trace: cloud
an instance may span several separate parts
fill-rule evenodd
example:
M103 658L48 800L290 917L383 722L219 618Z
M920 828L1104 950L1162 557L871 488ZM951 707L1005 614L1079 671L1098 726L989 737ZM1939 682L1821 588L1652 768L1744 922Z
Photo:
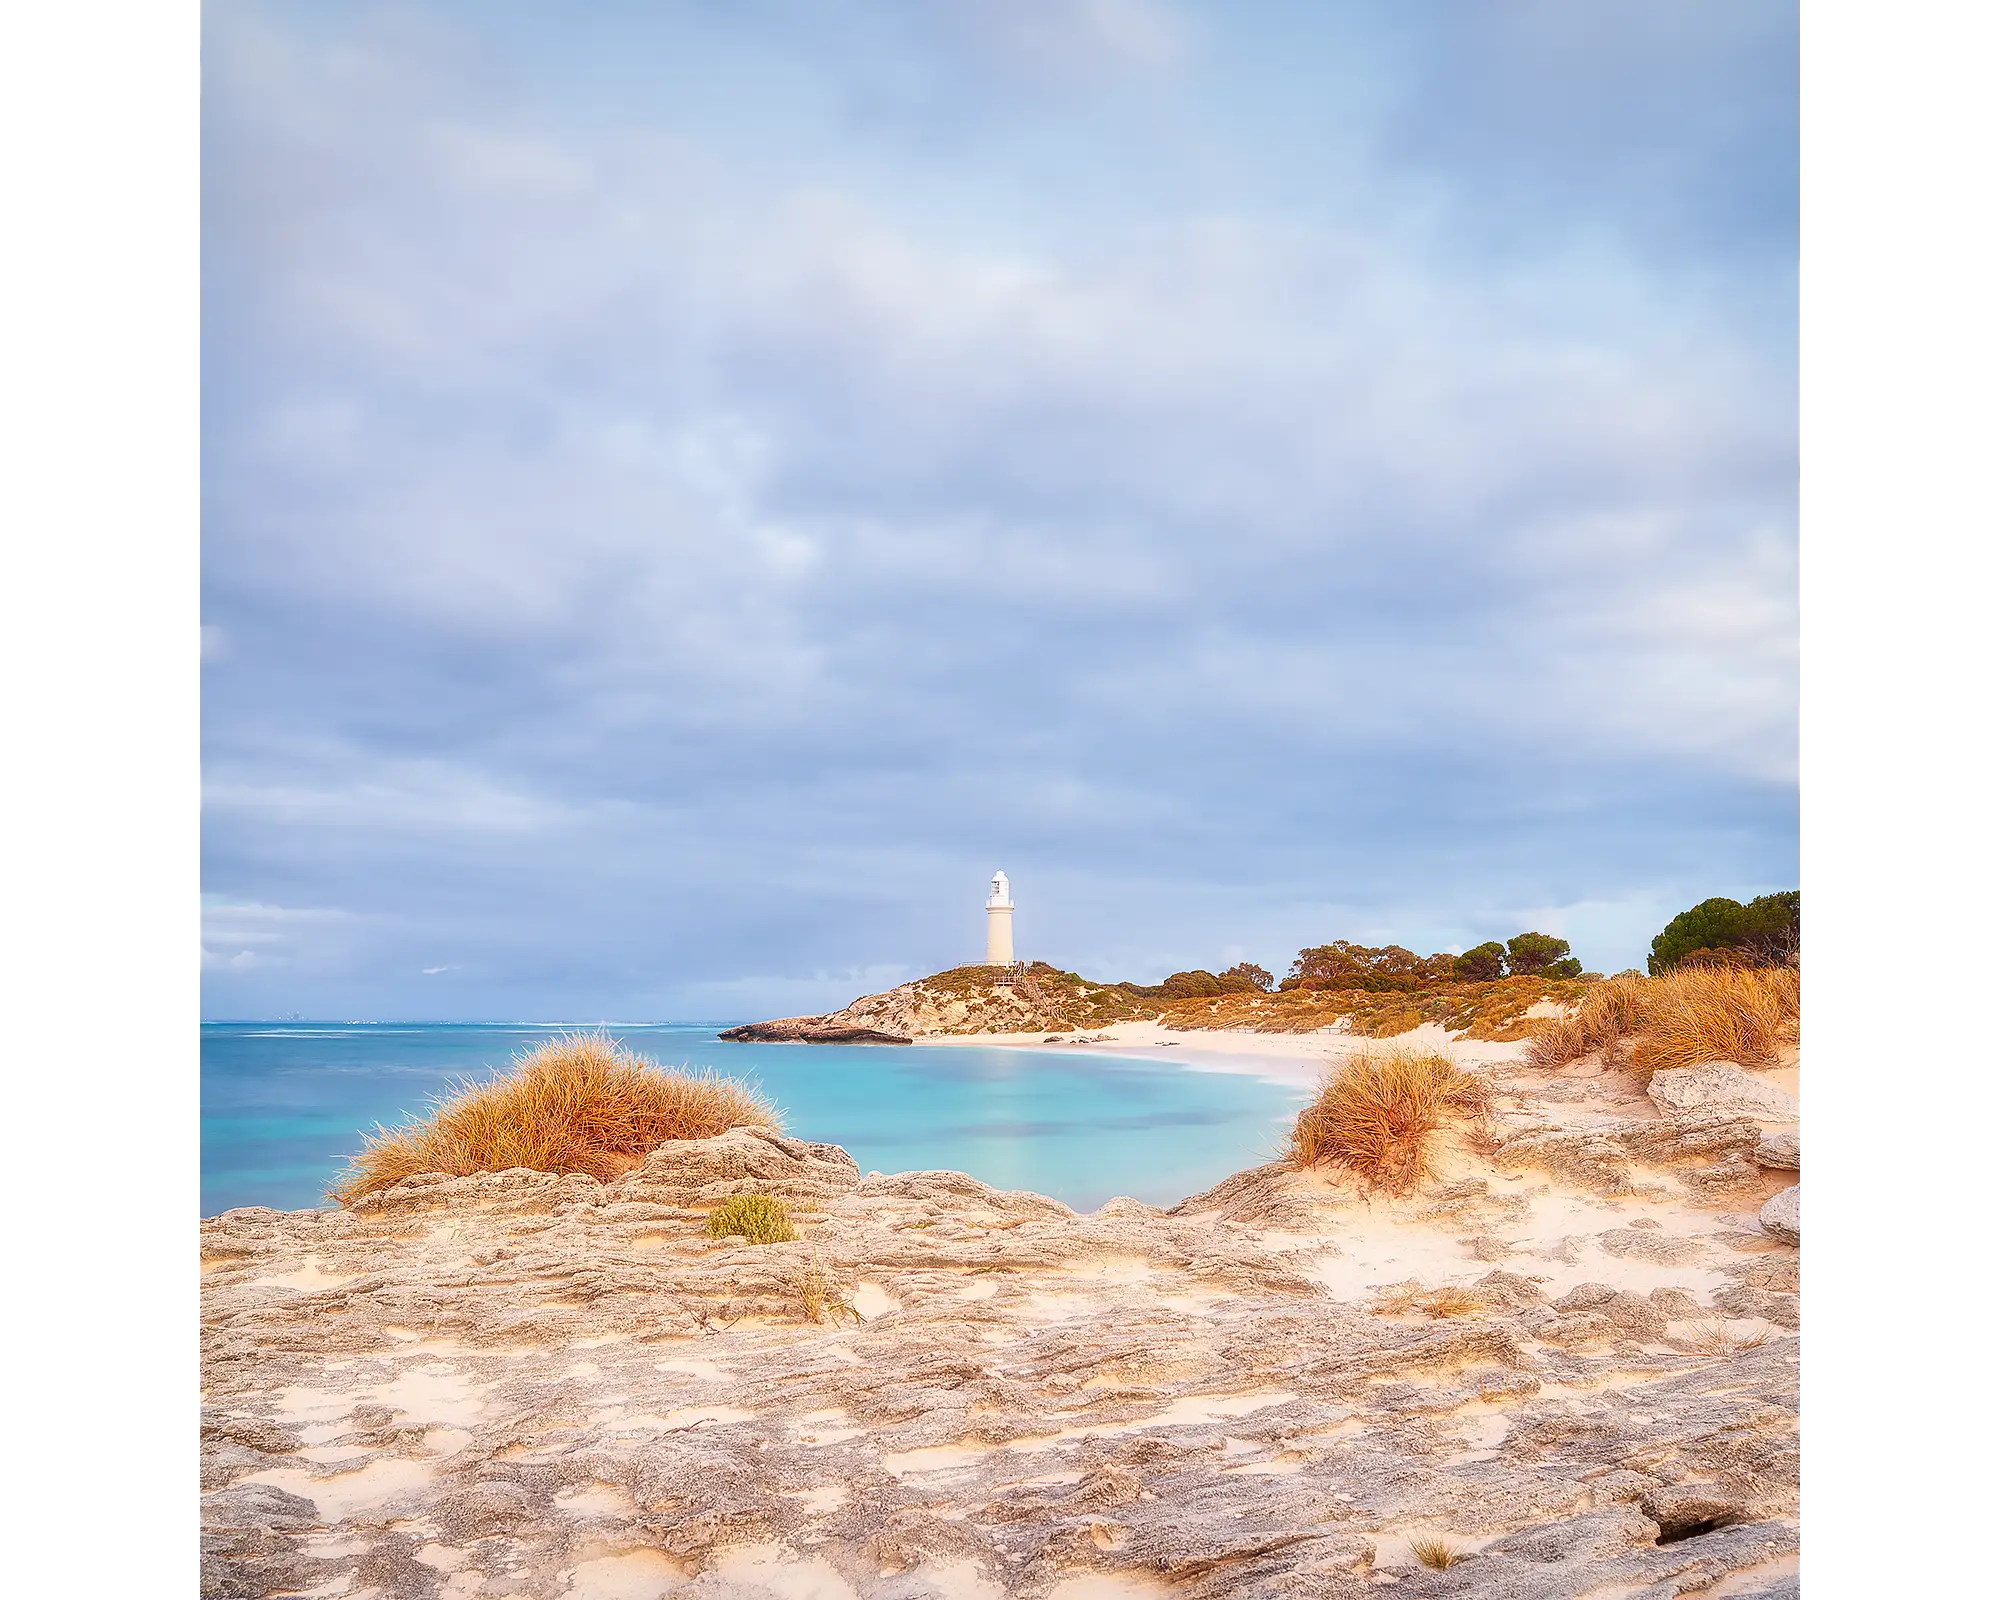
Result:
M1756 99L1784 91L1781 15L1572 29L1573 8L1480 13L1505 81L1480 86L1460 35L1307 7L1278 25L1126 4L845 8L825 24L661 13L600 50L452 8L313 23L258 6L215 10L207 49L206 616L229 647L208 666L206 870L218 891L349 907L308 964L347 1010L386 995L449 935L472 1003L617 1009L832 995L862 972L924 970L959 950L957 890L1001 860L1038 889L1038 951L1164 971L1229 946L1281 966L1293 947L1369 926L1473 943L1528 907L1627 905L1637 920L1713 884L1795 881L1795 383L1784 219L1724 201L1748 149L1762 184L1792 159ZM1017 93L972 62L982 49L1028 74L1125 73L1137 97ZM851 116L857 99L923 107L935 148ZM650 95L627 58L739 87ZM1580 126L1616 132L1595 154L1556 150ZM1723 101L1682 126L1690 84ZM1453 132L1464 92L1485 137Z

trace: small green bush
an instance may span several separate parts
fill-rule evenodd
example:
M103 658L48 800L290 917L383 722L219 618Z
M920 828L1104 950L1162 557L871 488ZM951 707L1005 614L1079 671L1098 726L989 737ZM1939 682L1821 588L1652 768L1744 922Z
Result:
M710 1237L720 1238L740 1234L755 1244L769 1244L796 1240L799 1236L782 1201L768 1195L754 1193L731 1196L715 1208L708 1216L707 1231Z

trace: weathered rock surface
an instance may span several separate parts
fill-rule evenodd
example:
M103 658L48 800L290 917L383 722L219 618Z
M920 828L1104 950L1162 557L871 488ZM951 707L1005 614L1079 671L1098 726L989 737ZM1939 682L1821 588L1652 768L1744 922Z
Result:
M1767 1132L1759 1141L1753 1153L1753 1158L1759 1166L1772 1169L1796 1171L1800 1169L1800 1142L1797 1130Z
M1800 1208L1799 1185L1793 1185L1770 1199L1759 1212L1759 1222L1765 1232L1785 1243L1797 1246L1800 1242Z
M1734 1062L1716 1061L1689 1067L1666 1069L1653 1073L1647 1087L1648 1096L1669 1116L1697 1112L1718 1112L1772 1121L1796 1120L1800 1112L1797 1100L1783 1089L1747 1071Z
M1638 1194L1646 1181L1638 1169L1648 1167L1670 1171L1687 1194L1723 1204L1759 1181L1759 1170L1750 1159L1760 1137L1757 1122L1733 1111L1705 1109L1656 1118L1595 1118L1580 1126L1536 1126L1510 1130L1492 1158L1495 1166L1507 1171L1534 1167L1604 1195Z
M204 1594L543 1600L1143 1596L1361 1596L1393 1576L1401 1594L1536 1600L1595 1592L1669 1597L1731 1579L1736 1594L1790 1593L1796 1539L1796 1257L1713 1212L1710 1192L1672 1180L1755 1146L1755 1126L1724 1118L1590 1132L1626 1177L1623 1195L1560 1176L1566 1156L1448 1176L1404 1203L1366 1198L1318 1173L1245 1172L1170 1211L1120 1199L1090 1215L948 1171L862 1177L844 1150L752 1130L660 1149L615 1183L529 1172L414 1178L341 1212L234 1211L204 1223ZM737 1191L785 1196L805 1237L760 1249L706 1238L704 1208ZM1412 1275L1461 1287L1463 1315L1381 1314L1377 1290ZM1450 1536L1469 1554L1442 1573L1415 1564L1411 1537ZM1466 1245L1515 1251L1519 1270L1493 1270Z

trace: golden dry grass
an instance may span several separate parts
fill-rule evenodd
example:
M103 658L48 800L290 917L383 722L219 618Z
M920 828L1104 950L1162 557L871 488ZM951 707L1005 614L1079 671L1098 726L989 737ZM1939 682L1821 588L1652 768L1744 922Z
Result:
M1633 1065L1643 1074L1720 1059L1754 1068L1775 1065L1784 1049L1799 1043L1800 975L1797 968L1739 969L1717 967L1685 969L1656 980L1634 1043Z
M1768 1327L1760 1328L1746 1335L1735 1334L1726 1318L1714 1317L1690 1335L1689 1340L1701 1353L1725 1356L1766 1344L1770 1331Z
M485 1083L464 1082L436 1101L423 1120L392 1129L377 1126L329 1196L343 1205L419 1173L467 1174L521 1168L610 1179L634 1168L648 1151L671 1140L711 1138L735 1126L779 1127L779 1115L763 1097L741 1083L708 1073L668 1072L599 1034L578 1034L554 1038L515 1060L512 1070Z
M1299 1114L1283 1157L1296 1170L1332 1163L1351 1172L1371 1186L1396 1194L1408 1193L1431 1174L1432 1136L1454 1119L1485 1116L1489 1102L1484 1086L1442 1054L1407 1049L1351 1057L1324 1080L1315 1099Z
M1560 1066L1594 1051L1607 1049L1634 1032L1642 1013L1642 1000L1650 979L1618 976L1593 986L1570 1015L1556 1020L1530 1042L1526 1055L1531 1064L1546 1067Z
M1436 1320L1472 1315L1487 1308L1487 1302L1471 1291L1454 1286L1426 1289L1420 1283L1412 1282L1380 1292L1372 1309L1377 1316L1420 1313Z
M1418 1536L1411 1540L1411 1552L1423 1566L1437 1570L1447 1569L1464 1558L1453 1540L1438 1536Z
M805 1321L815 1324L841 1321L851 1318L858 1323L861 1319L844 1287L821 1262L815 1248L793 1277L792 1286Z
M1798 968L1759 969L1717 966L1683 968L1660 978L1616 978L1594 986L1571 1016L1561 1019L1531 1042L1527 1059L1539 1067L1557 1067L1595 1051L1610 1052L1630 1040L1631 1064L1641 1074L1713 1060L1730 1060L1751 1068L1771 1066L1799 1039L1800 975Z

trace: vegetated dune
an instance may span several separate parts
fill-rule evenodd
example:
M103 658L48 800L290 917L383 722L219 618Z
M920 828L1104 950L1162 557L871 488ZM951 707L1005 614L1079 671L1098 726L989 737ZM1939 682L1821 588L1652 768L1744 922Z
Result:
M519 1058L510 1070L484 1083L464 1083L417 1121L393 1129L379 1128L369 1137L331 1196L345 1204L420 1173L459 1175L519 1168L608 1179L633 1168L647 1152L668 1141L708 1138L740 1125L780 1126L776 1111L748 1086L709 1073L670 1073L595 1033L575 1033L546 1042Z
M1526 1600L1592 1593L1797 1596L1798 1145L1794 1104L1754 1071L1658 1068L1648 1083L1597 1048L1554 1066L1514 1057L1475 1069L1389 1050L1336 1070L1292 1134L1288 1159L1240 1173L1168 1210L1118 1199L1091 1215L947 1171L864 1176L844 1151L753 1126L660 1143L623 1172L416 1173L327 1212L236 1211L203 1223L205 1594L635 1597L1025 1598L1362 1596L1393 1576L1411 1592Z
M838 1012L750 1024L722 1033L724 1039L813 1042L898 1043L926 1037L1030 1033L1073 1035L1129 1021L1157 1021L1172 1029L1307 1033L1337 1027L1361 1036L1388 1038L1432 1022L1473 1038L1505 1042L1532 1036L1549 1012L1578 1003L1593 985L1586 979L1522 977L1475 983L1440 983L1408 990L1284 990L1174 999L1145 994L1133 985L1099 983L1036 961L1014 976L984 965L954 969L855 1000Z
M1558 1066L1598 1051L1623 1056L1641 1074L1722 1059L1753 1068L1771 1066L1800 1042L1801 986L1799 968L1687 967L1658 978L1620 976L1589 987L1572 1013L1546 1026L1530 1045L1529 1058L1538 1065Z

